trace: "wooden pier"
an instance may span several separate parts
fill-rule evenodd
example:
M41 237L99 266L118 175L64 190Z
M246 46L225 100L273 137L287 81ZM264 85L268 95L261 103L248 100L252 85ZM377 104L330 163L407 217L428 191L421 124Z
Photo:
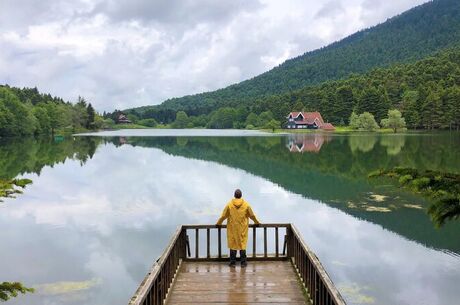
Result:
M259 225L250 225L248 247L248 267L242 269L238 263L236 268L229 267L226 243L226 226L206 225L184 225L179 227L162 255L155 263L130 301L129 305L198 304L301 304L324 305L342 305L346 304L316 256L307 246L293 224L261 224Z

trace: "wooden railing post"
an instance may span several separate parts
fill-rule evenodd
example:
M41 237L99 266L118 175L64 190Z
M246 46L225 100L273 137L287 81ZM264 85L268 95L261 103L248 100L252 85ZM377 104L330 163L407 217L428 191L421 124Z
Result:
M191 257L190 241L188 234L186 234L186 245L187 253L187 257Z
M222 258L222 249L221 232L221 228L219 225L218 230L218 257L219 259Z
M207 228L207 258L210 258L211 257L210 250L210 228Z
M257 253L255 252L257 252L256 247L256 242L257 238L256 233L256 228L255 225L252 229L253 233L253 255L252 253L253 258L255 258Z
M195 230L195 258L199 258L199 230L197 227Z
M264 257L267 257L267 227L264 227Z
M279 237L278 228L277 226L275 229L275 256L278 257L279 257L279 239L278 241Z
M292 235L292 229L290 225L286 230L286 239L287 257L293 257L292 240L293 240Z

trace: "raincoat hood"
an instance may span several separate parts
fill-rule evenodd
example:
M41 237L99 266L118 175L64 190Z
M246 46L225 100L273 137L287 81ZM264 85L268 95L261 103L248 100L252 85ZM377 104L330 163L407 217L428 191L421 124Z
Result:
M231 201L234 206L238 209L243 205L244 201L242 198L236 199L238 198L233 198Z

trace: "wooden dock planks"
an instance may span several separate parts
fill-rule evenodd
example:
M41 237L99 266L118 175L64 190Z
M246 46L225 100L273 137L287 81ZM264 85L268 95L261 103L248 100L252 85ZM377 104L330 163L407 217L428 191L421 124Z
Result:
M167 305L180 304L240 304L255 304L259 305L266 304L307 304L297 275L290 261L250 261L247 268L242 268L238 265L234 268L230 268L227 263L219 262L192 262L184 261L181 265L167 299Z

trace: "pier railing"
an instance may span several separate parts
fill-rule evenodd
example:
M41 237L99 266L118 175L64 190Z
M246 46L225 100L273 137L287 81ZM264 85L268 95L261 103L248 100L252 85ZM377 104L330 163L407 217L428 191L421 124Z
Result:
M154 264L130 301L128 305L162 305L167 297L168 291L171 286L182 261L223 261L228 259L228 251L226 243L226 225L182 225L177 230L164 252ZM308 293L312 305L342 305L346 304L317 257L308 247L293 224L266 224L254 225L249 225L248 260L291 260L302 282Z

